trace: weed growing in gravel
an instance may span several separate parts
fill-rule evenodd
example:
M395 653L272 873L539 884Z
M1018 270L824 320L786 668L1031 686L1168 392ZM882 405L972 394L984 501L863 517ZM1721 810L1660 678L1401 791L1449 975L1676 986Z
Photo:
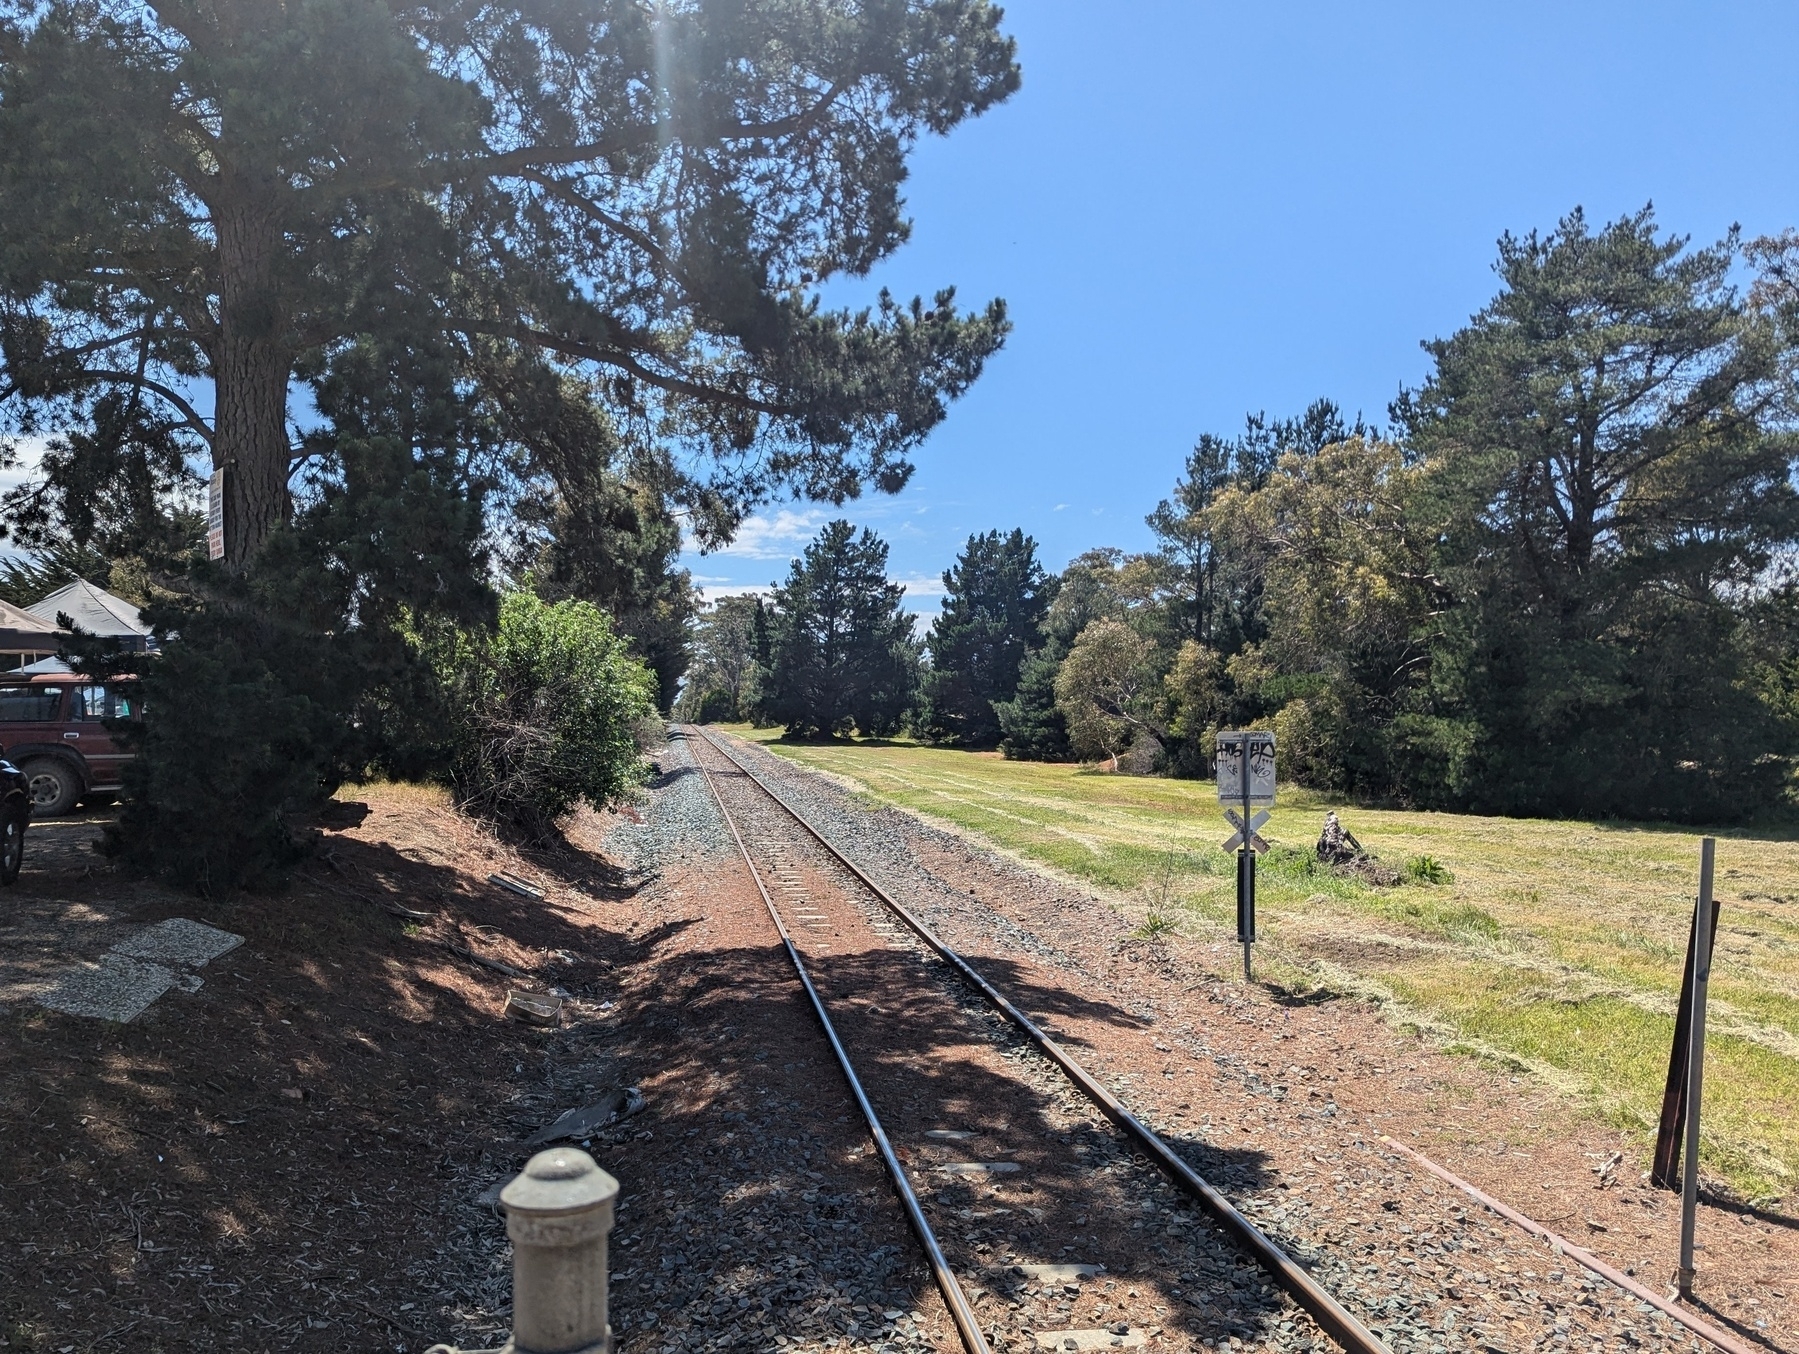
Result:
M1153 940L1177 933L1179 928L1175 911L1180 901L1175 885L1188 862L1183 858L1190 853L1165 851L1150 877L1141 887L1140 892L1146 904L1145 916L1133 933L1140 938Z
M1150 940L1157 940L1179 932L1179 924L1177 918L1167 913L1151 910L1145 916L1143 920L1132 933L1139 938Z

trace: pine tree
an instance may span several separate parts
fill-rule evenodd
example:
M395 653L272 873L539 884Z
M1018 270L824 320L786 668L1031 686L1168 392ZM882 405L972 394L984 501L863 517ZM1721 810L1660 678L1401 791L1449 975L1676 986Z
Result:
M396 7L365 0L238 0L148 8L123 0L0 0L0 432L67 434L40 481L5 503L6 527L87 544L120 536L118 518L185 573L164 615L182 655L147 708L187 701L240 732L231 781L212 774L204 741L171 735L145 743L142 803L117 846L161 859L233 861L231 877L257 877L282 853L287 821L348 776L419 767L419 751L386 734L420 705L415 635L441 625L493 625L495 545L509 542L550 594L604 602L659 674L665 702L683 665L690 582L675 565L675 509L699 544L725 541L752 505L781 489L830 502L905 485L916 448L1005 338L1004 303L959 312L953 294L827 311L819 292L865 274L906 239L900 191L912 147L1005 99L1019 83L1012 44L987 0L651 5L629 0L528 0ZM224 567L194 559L188 466L212 466L225 480ZM213 845L151 841L157 823L207 824ZM257 802L233 816L231 798L247 785Z
M1744 611L1767 584L1769 565L1799 543L1798 440L1792 431L1793 319L1746 303L1732 284L1741 253L1735 234L1706 249L1661 234L1649 208L1594 231L1577 210L1547 234L1500 240L1501 293L1461 331L1426 345L1436 366L1428 381L1394 408L1428 474L1411 511L1424 515L1438 548L1433 570L1450 603L1436 608L1427 697L1398 725L1411 794L1429 802L1488 811L1703 817L1740 813L1781 793L1794 736L1757 697Z
M933 737L970 746L993 746L1002 732L995 706L1013 699L1026 653L1043 642L1042 626L1056 587L1037 562L1035 542L1016 528L1007 536L997 531L971 536L954 566L943 573L946 595L929 639L931 669L925 681L926 729Z
M999 747L1006 759L1038 761L1072 761L1074 753L1068 736L1066 719L1056 702L1055 682L1068 648L1052 634L1042 648L1028 654L1020 666L1019 678L1013 698L994 707L1003 736Z
M773 613L768 623L770 656L761 699L767 715L795 735L860 733L879 736L897 730L916 692L918 657L912 637L912 617L901 608L904 586L887 582L888 546L866 528L858 535L850 522L839 520L827 524L791 567L787 581L775 589Z
M386 431L420 445L521 452L527 473L557 473L559 456L595 456L647 429L645 455L690 451L698 461L668 465L703 537L727 535L746 506L780 486L839 502L867 484L892 492L911 472L907 458L1001 343L1004 306L958 314L951 294L851 311L823 310L816 289L832 278L863 275L907 238L899 191L911 146L1005 99L1019 84L1013 46L986 0L902 0L895 4L643 5L631 0L531 0L394 7L368 0L231 0L201 6L9 1L0 7L0 393L20 425L87 427L108 397L122 409L112 436L145 448L174 442L226 472L225 556L241 568L290 516L293 475L321 446L290 436L290 391L305 382L329 420L343 408L331 383L398 389Z

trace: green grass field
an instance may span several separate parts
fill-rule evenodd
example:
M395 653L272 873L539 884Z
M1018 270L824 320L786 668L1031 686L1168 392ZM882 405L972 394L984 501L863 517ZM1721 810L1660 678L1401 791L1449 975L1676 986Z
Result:
M1595 1113L1651 1141L1659 1106L1697 877L1700 833L1654 825L1526 820L1354 808L1287 786L1264 834L1274 847L1258 879L1258 978L1361 994L1380 1002L1391 1019L1457 1049L1528 1071L1561 1089ZM1218 848L1227 833L1211 783L1128 777L902 743L786 743L775 730L730 729L804 765L848 778L867 795L933 818L1098 889L1148 932L1168 928L1223 949L1234 932L1234 866ZM1711 987L1704 1150L1707 1169L1753 1199L1785 1195L1799 1179L1799 843L1791 832L1718 832L1719 937ZM1319 870L1310 850L1330 806L1381 861L1397 866L1426 855L1454 876L1452 882L1377 888Z

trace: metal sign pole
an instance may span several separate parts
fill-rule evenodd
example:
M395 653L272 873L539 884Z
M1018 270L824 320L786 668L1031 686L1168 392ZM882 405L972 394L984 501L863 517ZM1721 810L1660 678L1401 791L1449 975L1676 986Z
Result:
M1243 948L1244 979L1246 984L1252 983L1251 955L1254 937L1255 854L1246 832L1245 840L1239 852L1238 899L1239 939ZM1248 825L1252 815L1251 805L1250 740L1246 733L1240 742L1240 767L1241 805L1244 822Z
M1695 1236L1699 1162L1699 1146L1707 993L1712 956L1712 927L1715 838L1702 838L1700 878L1694 938L1693 992L1686 1102L1685 1159L1682 1182L1682 1226L1677 1287L1682 1300L1693 1300Z

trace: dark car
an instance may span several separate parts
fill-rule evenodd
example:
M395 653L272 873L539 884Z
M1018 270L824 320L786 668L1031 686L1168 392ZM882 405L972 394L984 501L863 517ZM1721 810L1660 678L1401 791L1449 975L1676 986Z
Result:
M31 815L31 802L28 778L9 762L0 759L0 885L12 885L19 877L23 859L25 834Z
M112 718L131 718L134 712L130 698L100 683L91 683L71 673L39 673L28 676L0 677L0 753L25 776L32 809L39 815L65 814L81 802L108 803L119 788L122 767L131 755L118 745L102 721Z

